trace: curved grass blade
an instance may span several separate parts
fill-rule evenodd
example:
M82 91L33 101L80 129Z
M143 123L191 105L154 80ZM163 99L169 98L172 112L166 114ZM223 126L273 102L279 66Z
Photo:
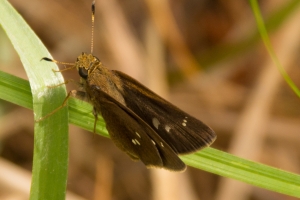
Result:
M289 76L281 64L275 52L268 35L267 30L264 24L264 23L258 4L256 0L250 0L250 2L255 18L257 23L258 29L265 45L271 57L271 58L275 64L282 76L285 80L286 82L298 97L300 97L300 91L298 88Z
M44 62L39 61L42 57L49 56L49 53L42 43L22 18L6 0L0 0L0 23L2 27L11 41L22 62L30 82L32 96L34 115L36 120L60 106L66 95L65 87L48 88L47 86L56 85L64 81L60 73L53 73L52 69L58 67L52 63ZM66 190L68 161L68 120L67 109L65 108L39 123L35 123L34 132L34 149L33 172L30 199L64 199Z

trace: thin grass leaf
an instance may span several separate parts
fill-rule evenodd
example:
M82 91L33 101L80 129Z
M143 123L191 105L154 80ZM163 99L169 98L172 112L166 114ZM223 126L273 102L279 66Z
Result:
M31 88L34 114L34 118L38 119L60 106L66 95L65 87L48 88L47 86L56 85L64 81L60 73L53 73L52 69L57 68L53 63L41 62L40 59L46 56L50 57L49 53L42 43L22 18L6 0L0 0L0 23L2 27L11 41L20 58L29 79ZM30 199L65 199L65 195L67 179L68 159L68 120L67 109L65 108L39 123L35 123L34 129L35 133L34 138L34 149L33 172Z
M237 43L227 43L218 45L207 50L199 55L199 61L203 67L208 67L214 65L228 59L233 59L243 54L253 48L261 39L260 33L257 31L255 31L247 37L238 41ZM290 15L292 13L296 10L300 3L300 0L289 0L291 1L286 1L266 19L265 25L270 32L275 30L279 28Z
M270 41L266 27L265 27L263 19L260 11L259 6L256 0L250 0L250 3L257 23L258 29L265 45L271 57L271 58L275 64L282 76L285 80L286 82L298 97L300 97L300 91L298 88L289 76L281 64L278 58Z
M8 74L4 72L0 71L0 98L7 101L18 105L32 110L33 109L32 100L32 96L30 88L29 82L20 78L18 78L15 76Z
M207 148L194 154L181 157L183 161L189 165L198 168L226 177L236 179L252 185L274 191L280 193L296 197L300 197L300 176L295 174L284 171L268 166L258 163L243 159L227 153L211 148Z

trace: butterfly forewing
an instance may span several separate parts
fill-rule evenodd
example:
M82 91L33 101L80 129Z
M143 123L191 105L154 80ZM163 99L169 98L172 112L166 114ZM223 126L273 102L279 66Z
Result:
M100 110L97 112L101 113L106 123L107 129L112 139L118 147L127 153L131 157L134 159L139 159L148 167L155 167L166 168L175 171L182 171L187 167L179 158L170 146L146 123L138 116L129 109L104 92L97 86L92 85L90 87L96 99L100 104L99 108L96 107L96 111Z
M157 134L171 146L174 151L179 154L183 154L193 152L208 146L216 139L216 135L213 130L203 123L163 99L129 76L119 71L113 71L119 76L122 81L123 94L127 107L130 109L141 118L150 126L154 129Z

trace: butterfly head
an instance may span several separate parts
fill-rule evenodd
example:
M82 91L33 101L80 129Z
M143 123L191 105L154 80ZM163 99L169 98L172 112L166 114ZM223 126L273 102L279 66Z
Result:
M101 61L96 57L92 54L88 54L83 52L82 54L77 57L77 61L76 61L75 65L79 73L80 77L86 80L87 79L89 75L95 68L101 64Z

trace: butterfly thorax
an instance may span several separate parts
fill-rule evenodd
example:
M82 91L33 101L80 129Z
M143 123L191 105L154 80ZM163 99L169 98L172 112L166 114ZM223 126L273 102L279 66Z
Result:
M81 78L81 83L87 94L88 99L92 102L95 107L97 104L93 98L93 95L91 95L91 87L96 86L100 90L118 101L126 107L125 101L121 93L122 89L121 84L121 80L115 73L104 66L98 58L91 54L82 53L77 59L75 64Z

